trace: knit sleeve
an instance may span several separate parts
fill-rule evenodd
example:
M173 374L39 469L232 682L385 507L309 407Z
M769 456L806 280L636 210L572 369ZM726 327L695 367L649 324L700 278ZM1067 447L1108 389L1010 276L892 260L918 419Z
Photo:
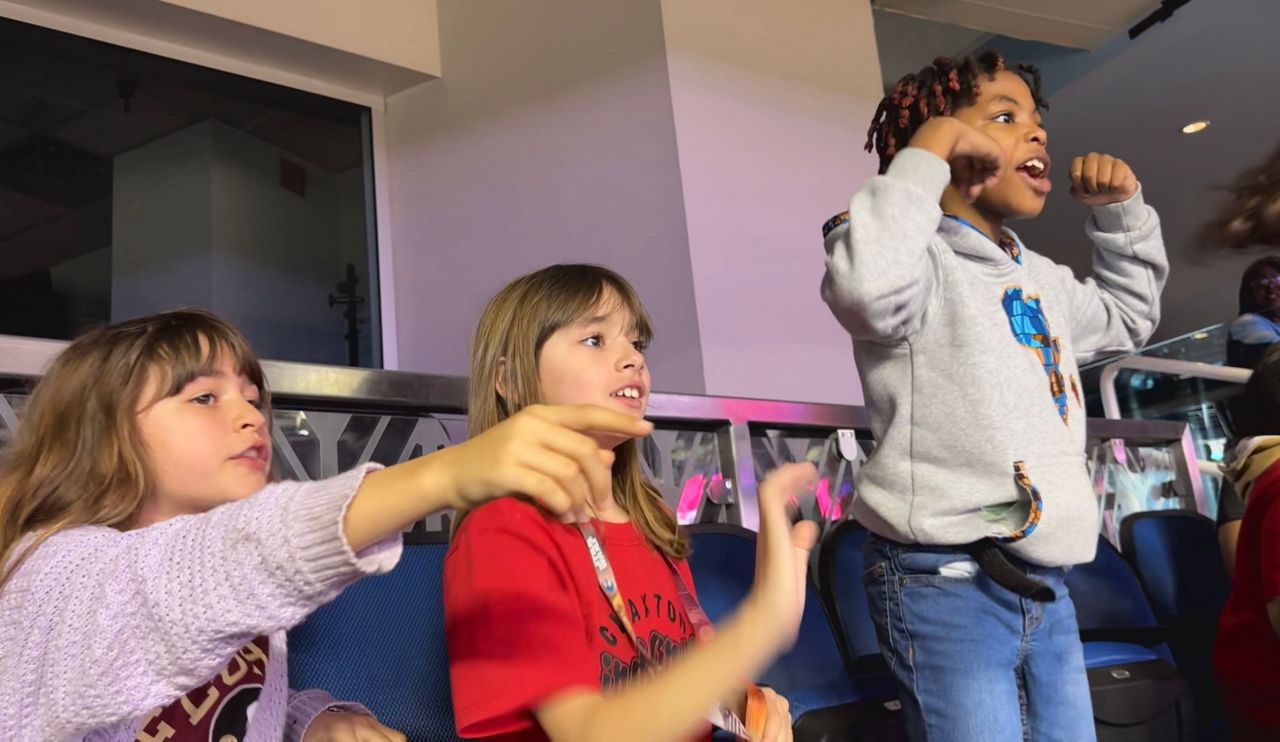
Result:
M370 710L361 704L353 702L340 702L333 698L327 691L317 689L302 691L289 690L288 707L284 738L285 742L301 742L313 721L322 714L334 711L374 716Z
M360 576L388 571L400 558L400 539L395 537L355 554L342 536L341 522L350 501L371 465L322 482L280 482L245 500L129 532L100 527L80 527L52 536L23 563L0 595L0 697L26 699L20 728L38 730L37 738L62 738L136 716L172 701L221 669L238 649L253 638L292 627ZM0 718L0 730L15 720Z

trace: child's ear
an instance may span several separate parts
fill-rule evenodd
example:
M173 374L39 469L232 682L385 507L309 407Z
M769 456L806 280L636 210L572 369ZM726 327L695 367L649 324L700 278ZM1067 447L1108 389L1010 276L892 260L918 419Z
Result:
M509 386L508 379L508 365L505 357L499 359L495 382L495 390L502 399L507 400L508 398L507 390Z

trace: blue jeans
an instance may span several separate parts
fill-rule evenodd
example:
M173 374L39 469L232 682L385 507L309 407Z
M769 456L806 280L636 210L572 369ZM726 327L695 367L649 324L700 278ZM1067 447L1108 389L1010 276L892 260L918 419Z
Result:
M1036 567L1010 556L1014 564L1053 588L1057 600L1046 603L1023 598L989 579L965 552L953 548L898 544L873 536L867 540L864 579L882 653L895 676L912 740L975 742L1062 740L1066 742L1091 742L1095 737L1091 702L1075 611L1064 583L1065 569Z

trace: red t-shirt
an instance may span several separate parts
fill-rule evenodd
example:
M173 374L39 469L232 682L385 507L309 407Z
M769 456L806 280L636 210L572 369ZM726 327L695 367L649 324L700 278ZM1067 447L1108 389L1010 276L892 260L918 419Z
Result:
M613 692L643 672L636 652L602 592L583 537L575 526L565 525L526 502L505 498L487 504L466 516L455 537L445 561L443 590L450 673L457 728L462 737L499 737L522 740L547 740L532 711L549 697L574 687ZM648 645L656 662L662 664L694 640L694 629L678 597L676 581L666 561L632 524L593 522L612 567L638 639ZM694 585L686 562L676 564L687 585ZM711 737L709 724L703 739Z
M1215 673L1224 700L1233 711L1258 725L1280 729L1280 640L1271 628L1266 609L1267 603L1280 596L1280 461L1267 469L1252 487L1239 533L1232 590L1221 617L1214 652Z

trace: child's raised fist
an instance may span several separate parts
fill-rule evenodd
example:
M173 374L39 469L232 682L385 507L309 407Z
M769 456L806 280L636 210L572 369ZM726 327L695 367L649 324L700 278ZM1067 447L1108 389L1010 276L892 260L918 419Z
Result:
M951 165L953 183L962 196L971 203L977 199L983 191L995 185L1000 179L1004 165L1004 153L999 143L989 136L957 118L950 116L937 116L926 121L912 137L909 146L925 149L945 160Z
M1071 195L1087 205L1094 206L1117 203L1127 200L1137 192L1138 183L1132 169L1123 161L1108 154L1090 153L1082 157L1073 158L1070 172L1071 184Z

